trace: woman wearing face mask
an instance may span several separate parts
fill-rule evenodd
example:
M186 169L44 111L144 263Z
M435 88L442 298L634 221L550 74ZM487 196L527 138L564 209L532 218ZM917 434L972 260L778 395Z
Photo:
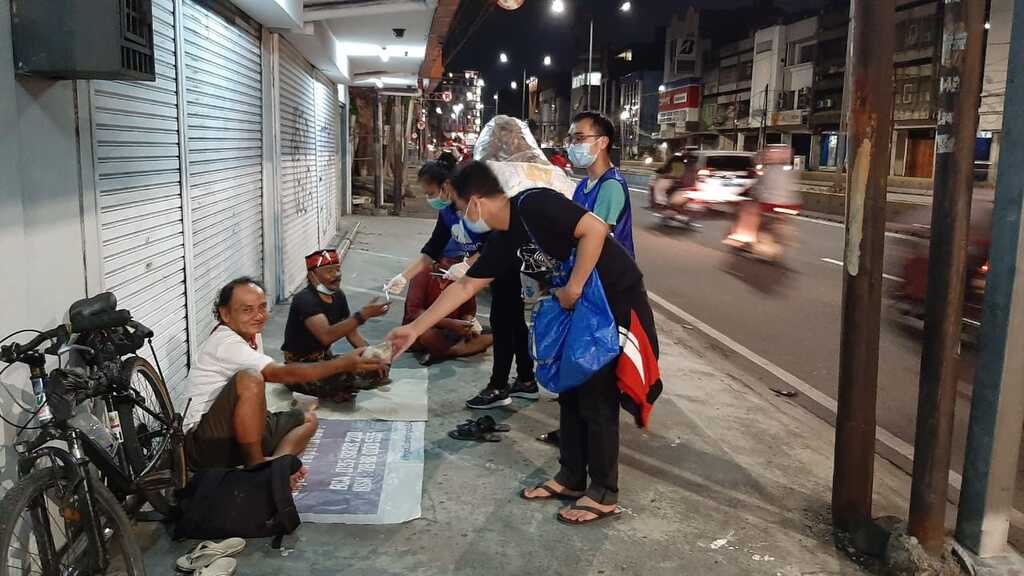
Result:
M399 354L406 349L428 328L492 282L520 266L517 254L542 252L549 260L566 262L575 249L575 263L566 286L555 293L562 307L573 309L592 271L598 274L627 353L607 364L581 385L560 394L561 470L550 480L520 494L526 500L577 499L573 505L558 512L558 521L575 526L617 515L618 485L619 403L634 415L638 424L646 426L652 405L662 390L657 367L657 338L652 314L640 270L621 244L609 237L607 225L579 205L552 190L540 188L523 191L511 199L506 196L496 176L484 162L472 162L462 167L452 178L456 204L463 212L466 224L475 229L494 229L482 254L463 278L447 289L430 308L408 325L393 330L387 337Z
M487 409L510 405L513 397L535 400L540 396L534 377L534 365L529 353L528 329L524 317L520 277L517 269L495 280L491 287L492 300L490 317L494 356L491 378L481 392L466 402L467 407L475 409ZM489 230L481 226L474 227L465 222L453 204L453 196L449 180L454 164L440 159L426 163L419 172L417 180L426 193L428 204L439 211L435 227L430 238L421 250L421 256L385 285L385 289L394 295L403 292L411 279L443 258L463 260L448 269L443 279L453 281L461 279L475 260L480 248L487 239ZM516 379L510 383L512 363L516 364Z

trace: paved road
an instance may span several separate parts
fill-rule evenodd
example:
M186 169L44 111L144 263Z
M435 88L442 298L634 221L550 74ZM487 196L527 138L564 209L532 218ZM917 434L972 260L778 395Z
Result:
M721 242L730 224L725 220L706 221L701 231L687 231L657 226L654 219L646 209L647 195L635 190L631 195L634 211L634 235L640 264L649 290L834 399L838 376L844 234L841 225L809 219L796 220L801 245L787 252L783 267L757 262L731 253ZM889 316L883 316L880 345L880 376L878 400L878 424L907 443L914 441L921 344L920 331L902 325ZM975 354L972 348L965 345L957 406L957 422L954 441L954 468L961 470ZM885 290L892 287L901 274L901 260L914 249L924 249L922 241L890 232L886 238Z

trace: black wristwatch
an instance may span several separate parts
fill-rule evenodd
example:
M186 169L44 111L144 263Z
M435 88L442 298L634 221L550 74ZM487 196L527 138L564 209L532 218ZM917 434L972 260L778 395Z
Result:
M362 315L361 311L356 311L353 315L352 317L357 321L358 325L362 325L366 322L366 318Z

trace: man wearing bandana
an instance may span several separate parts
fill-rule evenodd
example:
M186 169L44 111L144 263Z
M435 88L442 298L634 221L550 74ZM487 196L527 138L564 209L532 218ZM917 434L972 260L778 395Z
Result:
M293 296L282 347L286 363L324 361L334 357L330 347L344 337L355 348L367 347L367 342L358 331L358 327L370 319L387 313L389 304L373 301L351 315L345 294L341 290L341 268L336 250L318 250L305 257L308 286ZM358 390L386 384L386 368L371 374L339 373L320 380L286 385L291 391L337 402L351 401Z

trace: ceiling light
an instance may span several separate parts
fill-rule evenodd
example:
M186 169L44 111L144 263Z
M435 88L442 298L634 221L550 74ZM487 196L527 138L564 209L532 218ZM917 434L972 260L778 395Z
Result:
M384 82L379 78L375 78L373 82L379 89L384 87Z
M381 46L380 54L379 56L382 62L387 62L391 59L387 51L387 47L385 46Z

